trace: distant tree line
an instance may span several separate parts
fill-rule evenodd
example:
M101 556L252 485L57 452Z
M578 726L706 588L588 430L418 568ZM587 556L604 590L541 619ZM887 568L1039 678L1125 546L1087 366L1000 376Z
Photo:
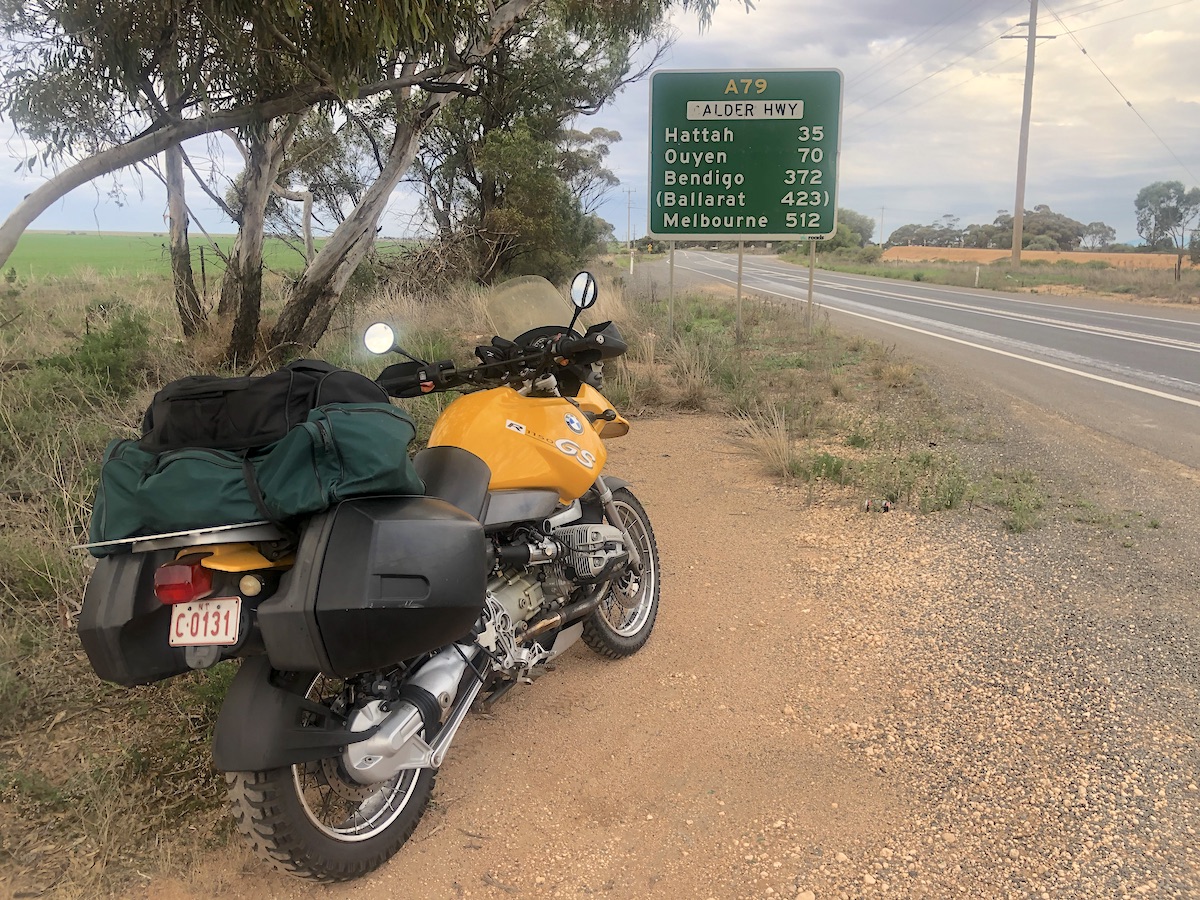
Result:
M1200 239L1196 235L1195 225L1200 218L1200 188L1186 189L1180 181L1154 183L1142 189L1135 200L1137 231L1145 242L1145 247L1134 248L1128 245L1116 245L1116 230L1101 221L1084 224L1052 209L1046 205L1038 205L1024 213L1022 248L1029 250L1069 251L1082 249L1107 251L1141 249L1182 253L1188 248L1195 255L1200 254ZM909 245L987 249L1012 249L1013 217L1007 210L1000 210L992 223L960 226L958 217L946 215L929 224L906 224L894 230L885 242L885 246Z

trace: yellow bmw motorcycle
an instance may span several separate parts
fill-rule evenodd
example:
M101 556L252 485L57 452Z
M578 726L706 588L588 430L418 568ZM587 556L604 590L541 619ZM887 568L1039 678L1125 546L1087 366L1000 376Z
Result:
M632 654L647 643L659 604L659 559L650 519L624 480L605 475L605 440L626 434L630 426L602 394L602 363L625 352L627 346L611 321L576 331L579 314L597 301L596 281L584 272L572 282L570 306L546 280L530 276L503 284L489 296L488 312L496 334L471 367L416 359L396 345L393 328L380 322L366 331L365 344L375 354L398 352L407 360L386 367L371 386L399 399L452 390L462 394L442 411L426 447L410 461L425 491L351 496L294 522L257 521L138 536L87 545L100 559L85 596L79 632L97 674L123 684L147 683L234 657L243 659L221 709L214 737L213 764L226 775L236 826L262 858L285 872L316 881L342 881L366 874L394 855L412 833L430 800L437 771L475 701L489 704L580 640L612 660ZM316 449L350 419L335 407L308 429ZM386 465L409 466L404 447L374 447ZM353 407L368 418L400 413L384 402ZM165 472L195 451L186 449L154 463ZM186 387L193 400L213 387L206 383ZM350 460L342 460L335 475L345 479ZM239 465L217 452L215 465ZM233 385L243 395L258 383Z

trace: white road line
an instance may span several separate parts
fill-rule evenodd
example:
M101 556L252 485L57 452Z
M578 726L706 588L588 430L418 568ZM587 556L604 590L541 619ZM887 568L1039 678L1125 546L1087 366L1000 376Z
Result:
M964 311L976 315L1014 321L1028 322L1050 328L1088 334L1130 342L1200 353L1200 345L1194 342L1080 323L1074 323L1038 316L980 308L967 304L903 294L874 288L851 286L834 281L823 280L818 283L823 287L847 289L879 297ZM789 277L788 273L772 273L757 276L770 277L777 274ZM1173 320L1155 320L1169 322ZM1190 323L1176 322L1183 325ZM1154 317L1139 317L1150 319Z
M849 310L837 309L838 312L893 327L952 342L975 349L981 350L1117 387L1200 408L1200 400L1184 397L1068 367L928 330ZM721 276L677 264L676 267L731 283L737 283ZM805 301L787 294L762 288L752 288L757 291L792 300Z
M996 297L1009 303L1033 306L1043 308L1056 306L1040 301L1036 301L933 284L924 284L925 289L941 293L947 293L984 300ZM1171 325L1178 325L1187 327L1197 325L1193 321L1173 319L1125 312L1098 310L1086 307L1069 307L1081 311L1122 318L1138 319ZM849 274L823 272L822 277L827 278L834 274L840 279L877 284L881 279L868 276L856 276ZM762 266L761 271L791 277L793 272L780 268L773 268L755 259L750 265L758 264ZM803 280L807 279L807 267L797 269L796 279ZM834 280L820 282L833 287L851 287ZM701 256L708 262L713 263L718 262L710 257ZM924 299L909 295L900 295L908 299ZM888 283L897 289L905 285ZM735 268L730 263L727 268Z

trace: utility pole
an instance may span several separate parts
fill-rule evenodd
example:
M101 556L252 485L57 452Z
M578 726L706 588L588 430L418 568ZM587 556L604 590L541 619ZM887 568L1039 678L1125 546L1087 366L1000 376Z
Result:
M630 274L633 275L633 257L632 240L631 217L631 207L633 188L628 188L624 191L627 195L627 242L630 264Z
M879 245L881 248L885 244L886 240L883 224L886 207L881 207L881 211L879 227Z
M1029 132L1030 126L1036 42L1038 38L1037 27L1038 0L1030 0L1030 17L1028 23L1021 23L1028 26L1028 34L1024 37L1017 35L1005 36L1005 39L1024 39L1028 41L1023 104L1019 146L1016 194L1013 222L1012 263L1016 266L1020 265L1021 257ZM1053 39L1053 36L1045 36L1044 39Z

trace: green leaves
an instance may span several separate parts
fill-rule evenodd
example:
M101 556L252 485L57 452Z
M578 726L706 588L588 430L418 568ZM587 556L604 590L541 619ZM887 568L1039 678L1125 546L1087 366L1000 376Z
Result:
M1200 187L1187 190L1181 181L1160 181L1142 188L1135 200L1135 208L1138 234L1154 247L1175 248L1182 251L1186 244L1187 235L1192 225L1200 216Z

